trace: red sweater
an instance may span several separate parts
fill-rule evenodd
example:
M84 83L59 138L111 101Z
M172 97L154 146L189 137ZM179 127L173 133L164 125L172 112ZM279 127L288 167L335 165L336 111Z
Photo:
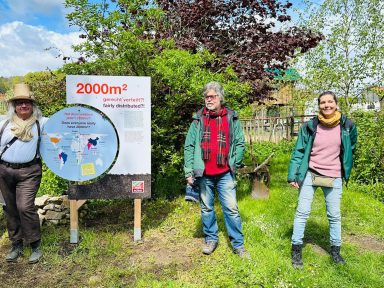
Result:
M204 119L204 126L209 125L210 127L211 135L210 140L209 147L211 151L209 159L205 161L205 168L204 175L211 176L215 176L229 171L230 169L228 164L229 144L229 127L227 117L227 112L226 108L223 108L220 114L222 118L222 125L223 125L222 129L225 135L226 139L226 146L224 151L224 155L226 155L225 160L225 166L218 166L217 163L216 158L218 150L218 143L217 139L219 130L216 124L216 116L210 115L209 121L206 116ZM203 115L210 112L204 109Z

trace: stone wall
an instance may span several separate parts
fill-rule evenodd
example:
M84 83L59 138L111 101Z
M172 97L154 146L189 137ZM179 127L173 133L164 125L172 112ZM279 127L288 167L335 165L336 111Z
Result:
M38 213L41 225L46 224L62 225L69 224L70 214L70 202L67 195L59 196L52 196L44 195L35 199L35 205L38 209ZM86 204L81 207L82 211L79 214L80 217L85 216L87 206Z

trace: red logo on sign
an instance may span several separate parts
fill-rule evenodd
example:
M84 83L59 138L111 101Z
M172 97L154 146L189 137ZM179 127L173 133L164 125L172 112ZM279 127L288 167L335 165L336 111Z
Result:
M144 181L132 181L132 193L144 193Z

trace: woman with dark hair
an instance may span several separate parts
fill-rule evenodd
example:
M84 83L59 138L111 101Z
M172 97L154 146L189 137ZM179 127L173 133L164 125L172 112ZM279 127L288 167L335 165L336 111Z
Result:
M325 91L318 98L319 114L302 125L290 162L288 174L288 183L299 190L298 204L294 220L292 240L292 265L296 268L303 267L302 256L302 249L305 226L310 213L314 194L317 187L321 187L325 198L327 215L329 222L331 253L332 258L335 263L346 264L340 253L341 241L341 220L340 205L342 194L342 179L347 182L350 176L353 160L353 154L356 146L357 132L355 124L337 110L337 99L334 93L330 91Z

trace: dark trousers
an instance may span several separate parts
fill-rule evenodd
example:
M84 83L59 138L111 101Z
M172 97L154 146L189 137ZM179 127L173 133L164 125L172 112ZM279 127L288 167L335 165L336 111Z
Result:
M1 164L0 165L0 189L4 198L6 206L3 206L6 218L9 238L13 243L17 242L23 239L28 244L41 239L40 222L34 203L35 198L40 185L42 174L41 164L35 164L29 167L14 169Z

